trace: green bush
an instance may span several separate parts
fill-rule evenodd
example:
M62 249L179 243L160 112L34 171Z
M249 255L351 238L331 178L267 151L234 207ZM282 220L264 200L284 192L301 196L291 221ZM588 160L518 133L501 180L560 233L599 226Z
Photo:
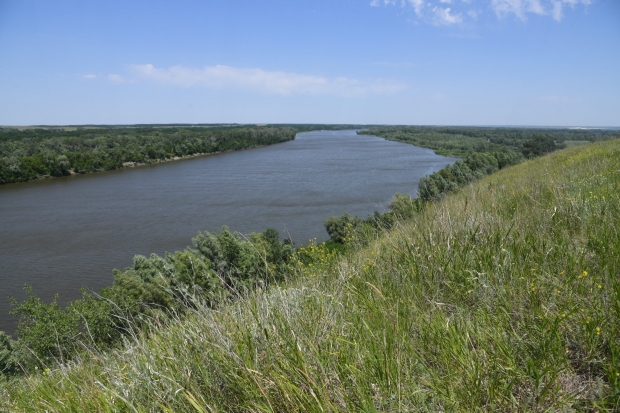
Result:
M422 205L415 199L411 198L411 196L407 194L396 193L391 201L388 205L390 211L397 217L401 219L408 219L412 217L416 213L421 212Z
M33 295L31 290L27 287L28 297L23 303L12 302L15 307L10 313L19 318L17 333L20 343L32 351L32 355L21 362L26 366L31 367L50 363L55 360L66 361L76 350L75 346L80 340L80 319L78 314L72 311L63 309L57 304L57 295L50 304L46 304L39 298Z
M165 254L163 258L153 253L150 257L136 255L132 266L123 271L115 270L113 286L102 289L98 296L84 291L82 299L71 302L64 308L59 305L56 297L48 305L32 294L31 288L26 287L28 298L20 303L12 299L14 309L10 312L19 319L16 341L11 341L5 333L0 332L0 371L8 377L24 369L29 370L69 360L84 351L101 350L117 344L124 335L130 334L146 325L147 321L156 318L164 321L169 315L181 313L196 302L213 307L225 300L237 297L249 291L285 277L295 254L294 246L290 239L280 243L278 231L271 228L263 233L253 233L247 238L224 227L218 233L200 232L193 240L195 248Z
M17 358L17 343L8 335L0 330L0 381L5 377L13 375L19 371L19 361Z
M505 151L507 152L481 153L472 153L467 155L464 159L446 167L439 171L425 177L421 179L418 189L418 197L423 201L429 201L436 200L453 191L485 176L494 173L500 169L520 162L522 159L515 151Z
M553 138L542 136L534 136L533 138L528 140L524 142L522 150L523 154L526 158L531 158L541 156L554 151L565 147L565 145L557 145Z
M356 229L362 224L362 220L356 216L352 216L345 212L342 216L332 216L324 221L324 227L332 240L337 243L344 244L351 240L351 238Z

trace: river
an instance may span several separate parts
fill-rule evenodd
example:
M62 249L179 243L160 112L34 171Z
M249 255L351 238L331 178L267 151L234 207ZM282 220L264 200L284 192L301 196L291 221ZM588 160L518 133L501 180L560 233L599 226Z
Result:
M49 302L56 292L60 295L59 303L79 298L81 286L95 291L112 283L112 269L130 266L134 255L180 250L191 244L191 239L199 231L215 231L223 225L241 233L260 232L271 226L300 245L313 238L321 241L329 238L322 225L326 218L346 212L364 217L376 210L384 211L395 192L415 194L420 178L444 167L456 160L436 155L430 150L374 137L357 135L354 130L343 131L321 131L298 134L295 140L270 146L115 171L0 186L0 329L11 333L15 328L15 319L9 316L9 295L22 301L26 296L22 286L29 284L36 295Z

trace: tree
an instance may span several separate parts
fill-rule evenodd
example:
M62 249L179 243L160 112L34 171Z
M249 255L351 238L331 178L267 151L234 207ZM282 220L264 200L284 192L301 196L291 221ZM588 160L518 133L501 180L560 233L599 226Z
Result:
M333 216L325 220L324 223L325 228L333 241L338 243L343 244L350 240L356 229L362 224L362 220L356 216L352 216L345 212L342 216Z
M14 374L18 371L19 367L19 362L16 357L16 353L17 343L8 335L4 332L0 330L0 379L4 376L9 376Z
M562 148L564 145L557 145L553 139L549 137L546 137L541 135L537 135L523 143L522 154L527 158L532 158L546 154Z

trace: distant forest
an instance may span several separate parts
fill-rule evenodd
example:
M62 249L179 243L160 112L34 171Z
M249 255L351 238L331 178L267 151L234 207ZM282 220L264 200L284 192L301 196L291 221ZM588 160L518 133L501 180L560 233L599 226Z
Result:
M55 177L117 169L125 166L154 163L185 156L236 150L278 143L294 139L296 131L289 127L171 127L161 128L146 127L142 128L119 128L85 129L70 131L51 129L39 129L29 130L5 129L0 132L0 184L27 181L51 176Z
M28 181L48 177L56 177L112 170L138 164L150 164L187 156L237 150L279 143L294 139L296 132L321 129L347 129L361 127L357 125L271 125L265 126L251 125L175 125L91 126L44 127L34 128L0 128L0 184Z

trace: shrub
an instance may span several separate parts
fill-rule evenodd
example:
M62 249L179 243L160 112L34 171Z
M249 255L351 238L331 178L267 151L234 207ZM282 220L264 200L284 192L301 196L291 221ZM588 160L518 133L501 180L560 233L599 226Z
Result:
M19 303L12 299L14 309L10 312L19 318L17 333L19 340L13 341L0 331L0 370L5 376L18 373L18 366L29 369L71 359L84 350L103 349L118 343L123 335L145 326L145 321L154 318L165 319L172 313L182 312L198 300L202 304L212 307L226 299L284 277L294 256L294 244L289 240L280 243L278 231L271 228L263 233L252 233L248 239L224 226L219 233L200 232L193 240L195 249L166 253L164 257L153 254L149 257L136 255L132 266L122 271L114 270L114 285L103 289L98 296L83 291L83 299L72 301L63 309L57 302L57 295L49 305L32 294L31 287L25 287L28 294L27 300Z
M554 151L560 149L564 147L564 145L557 145L552 138L538 135L524 142L522 150L523 155L527 158L531 158L543 155Z
M324 227L333 241L337 243L343 244L350 240L355 230L361 225L362 221L359 217L350 215L345 213L340 216L332 216L324 221Z
M12 340L10 336L0 330L0 380L4 377L9 376L14 374L18 371L19 365L18 361L16 358L16 342Z

